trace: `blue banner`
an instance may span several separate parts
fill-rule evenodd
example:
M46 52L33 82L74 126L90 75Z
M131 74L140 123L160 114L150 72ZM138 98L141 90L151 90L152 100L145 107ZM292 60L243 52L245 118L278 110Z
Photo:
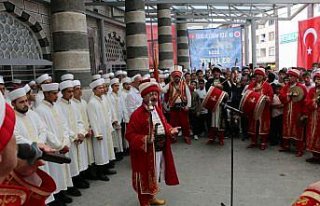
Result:
M213 64L219 64L226 68L230 68L234 66L242 66L242 31L240 27L235 27L233 28L214 29L192 30L188 30L189 34L189 44L191 68L194 69L206 69L210 61L212 65Z

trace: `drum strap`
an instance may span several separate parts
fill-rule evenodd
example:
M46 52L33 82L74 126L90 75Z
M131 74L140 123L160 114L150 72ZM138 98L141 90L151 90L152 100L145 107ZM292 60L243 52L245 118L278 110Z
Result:
M171 84L170 82L169 89L170 93L169 100L169 106L172 107L173 107L177 99L180 97L182 102L186 102L187 100L186 94L185 91L185 85L184 81L180 81L179 85L177 86L172 82Z

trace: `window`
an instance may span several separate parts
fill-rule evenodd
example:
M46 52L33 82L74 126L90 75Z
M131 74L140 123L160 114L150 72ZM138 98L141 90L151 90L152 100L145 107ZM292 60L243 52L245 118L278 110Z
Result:
M275 37L275 33L273 32L269 32L269 41L274 41Z
M269 56L275 56L275 47L269 47Z
M260 40L260 43L266 42L266 35L265 34L261 34L260 38L261 36Z
M260 52L259 51L261 50L257 49L256 50L256 57L260 57Z
M260 57L266 57L266 48L261 48L260 51Z
M269 26L275 25L273 24L275 23L274 20L269 20Z

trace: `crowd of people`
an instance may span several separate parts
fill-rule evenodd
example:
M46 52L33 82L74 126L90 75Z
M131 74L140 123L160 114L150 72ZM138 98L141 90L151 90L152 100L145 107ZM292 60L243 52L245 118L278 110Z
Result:
M4 79L0 75L0 90L7 102L14 109L16 121L14 129L16 144L35 144L44 151L55 151L71 159L71 164L59 164L48 162L40 168L52 177L56 185L55 192L46 200L46 204L62 206L72 202L72 197L82 196L80 189L90 188L89 180L109 181L109 176L116 174L115 165L117 161L121 161L124 155L128 155L130 149L133 171L133 185L138 194L141 205L164 205L165 201L157 199L153 196L145 198L143 188L154 195L158 189L153 185L143 185L143 178L148 177L149 173L144 173L139 170L149 170L137 160L138 156L147 161L140 150L145 151L150 145L143 141L150 142L150 135L145 139L150 131L162 141L153 139L157 154L170 144L178 141L176 133L180 132L185 143L190 145L201 137L208 137L207 144L214 144L217 138L220 146L224 145L224 140L230 136L250 140L249 148L258 147L264 151L269 145L279 145L282 152L290 151L290 143L296 146L296 156L301 157L307 149L313 156L306 161L313 163L320 163L319 115L320 93L320 71L316 69L311 71L296 68L282 69L277 73L269 67L261 68L242 67L224 68L219 65L213 65L205 70L188 71L177 65L170 70L160 71L150 70L149 74L143 76L138 74L128 78L126 71L117 71L113 73L93 75L90 85L90 99L84 100L81 82L71 74L62 74L60 83L55 83L47 73L26 84L22 84L21 80L14 80L10 86L10 91L6 90ZM258 114L249 115L248 113L241 114L242 106L245 97L249 96L250 92L261 95L264 107ZM225 92L222 103L216 108L208 108L203 102L213 87ZM178 184L170 148L165 150L166 168L174 171L167 177L169 184ZM153 178L160 180L160 163ZM161 162L162 157L157 155L157 162ZM151 121L151 129L147 130L148 125ZM165 142L167 134L171 137ZM141 105L145 105L145 111Z

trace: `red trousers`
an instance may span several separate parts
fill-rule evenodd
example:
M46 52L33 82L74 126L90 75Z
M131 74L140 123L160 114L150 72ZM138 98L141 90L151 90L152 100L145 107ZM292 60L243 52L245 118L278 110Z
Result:
M296 145L296 151L299 152L303 153L304 149L304 141L302 141L294 140ZM284 139L283 137L282 142L282 147L289 149L290 145L290 140L288 139Z
M154 197L153 195L145 194L140 194L139 192L138 197L140 204L140 206L150 206L150 202Z
M189 116L189 112L187 111L182 110L180 111L179 111L174 110L170 111L170 123L172 127L176 127L180 126L182 129L182 133L184 138L190 138L190 133Z

